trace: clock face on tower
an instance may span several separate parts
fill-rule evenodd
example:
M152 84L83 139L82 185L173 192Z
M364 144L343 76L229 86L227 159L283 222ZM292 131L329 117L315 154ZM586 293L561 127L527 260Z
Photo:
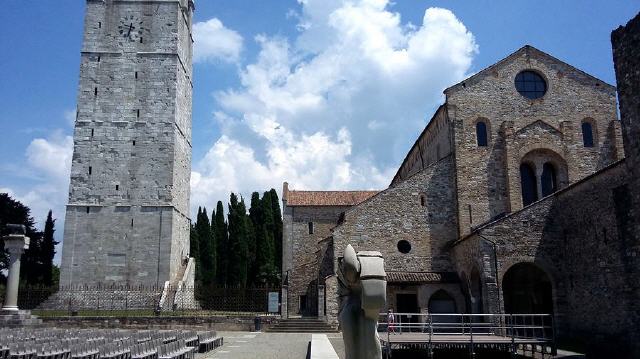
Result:
M132 42L139 41L143 34L146 29L144 27L144 23L138 16L134 15L125 15L120 21L118 28L119 35L128 40Z

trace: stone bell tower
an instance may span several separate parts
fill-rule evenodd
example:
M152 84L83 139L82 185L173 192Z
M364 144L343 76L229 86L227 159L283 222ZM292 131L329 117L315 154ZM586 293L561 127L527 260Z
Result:
M189 256L189 205L191 154L192 96L192 19L194 8L194 0L87 0L78 92L71 177L64 233L60 285L135 285L162 286L164 282L177 279Z

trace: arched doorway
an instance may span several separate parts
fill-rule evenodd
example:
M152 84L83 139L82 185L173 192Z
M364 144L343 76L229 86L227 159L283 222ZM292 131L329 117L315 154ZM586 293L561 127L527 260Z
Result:
M437 291L430 297L428 305L428 310L430 314L437 314L431 317L431 320L434 325L433 332L450 332L452 329L450 324L458 323L459 319L457 316L447 316L441 314L446 314L457 313L457 310L455 300L445 290L441 289Z
M471 308L471 313L478 314L484 313L483 312L482 284L480 276L479 271L474 267L471 273L470 280L470 284Z
M518 263L509 268L503 278L503 287L502 285L505 312L512 314L532 313L553 314L552 283L546 273L534 264L530 263Z
M455 301L447 292L442 289L440 289L433 294L429 300L428 308L430 313L437 314L456 313L456 306Z

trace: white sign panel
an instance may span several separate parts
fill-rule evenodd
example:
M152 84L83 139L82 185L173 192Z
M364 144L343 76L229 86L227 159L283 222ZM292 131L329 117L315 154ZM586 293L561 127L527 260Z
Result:
M269 292L268 295L268 312L273 313L278 313L279 311L279 292Z

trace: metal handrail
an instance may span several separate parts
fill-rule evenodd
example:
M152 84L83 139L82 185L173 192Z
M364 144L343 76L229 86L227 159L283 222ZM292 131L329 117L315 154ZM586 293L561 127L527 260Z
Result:
M393 313L397 320L392 324L397 332L410 331L418 329L423 332L429 332L430 337L437 334L443 330L452 330L445 334L476 335L483 333L492 334L503 333L510 337L522 339L539 339L553 341L554 337L553 319L551 314L462 314L458 313L444 314L414 313ZM403 323L403 316L419 317L416 322ZM387 325L382 331L388 331L387 313L381 313L380 316L385 319L379 322ZM478 318L488 319L483 321L473 320ZM548 319L548 324L544 323Z

